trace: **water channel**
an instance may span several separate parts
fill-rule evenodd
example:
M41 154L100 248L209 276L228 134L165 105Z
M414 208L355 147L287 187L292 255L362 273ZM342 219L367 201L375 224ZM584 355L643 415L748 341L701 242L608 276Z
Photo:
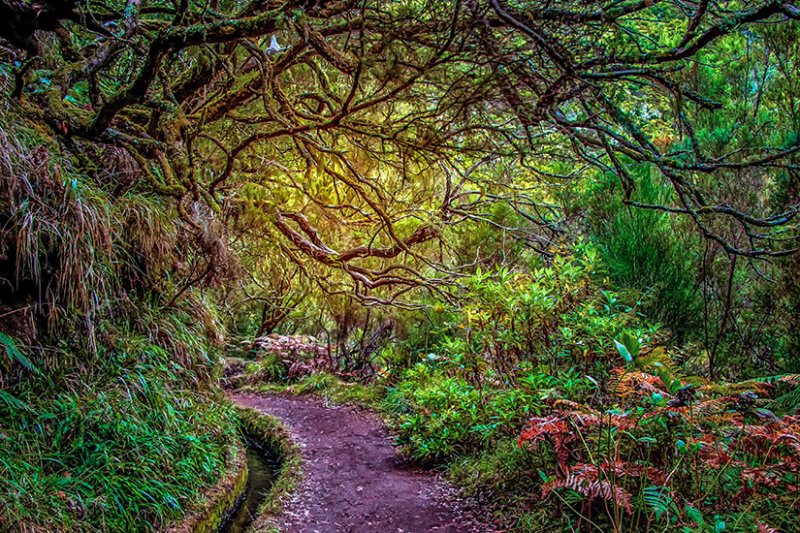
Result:
M268 495L279 470L279 458L273 453L265 449L255 440L247 435L246 440L246 455L249 472L245 493L238 506L218 531L218 533L245 533L256 517L260 505Z

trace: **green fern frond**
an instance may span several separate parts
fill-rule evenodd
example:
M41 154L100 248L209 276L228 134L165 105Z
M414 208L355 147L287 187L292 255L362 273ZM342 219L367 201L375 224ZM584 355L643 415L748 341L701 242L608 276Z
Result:
M28 405L17 398L13 395L7 392L0 388L0 399L10 408L15 409L19 409L29 411L30 409Z
M12 363L17 362L27 369L38 373L38 370L17 346L13 338L0 331L0 346L4 351L6 356Z
M661 486L648 486L643 489L643 496L645 503L655 514L657 520L671 511L675 511L676 507L673 499L669 496L669 488Z

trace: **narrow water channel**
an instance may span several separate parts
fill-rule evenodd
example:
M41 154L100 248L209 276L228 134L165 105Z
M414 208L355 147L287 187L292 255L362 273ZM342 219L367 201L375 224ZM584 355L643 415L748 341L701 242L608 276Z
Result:
M264 449L254 440L247 436L246 441L246 453L249 475L244 496L238 507L225 523L219 528L218 533L245 533L256 517L259 507L269 493L279 469L279 460L277 456L269 451Z

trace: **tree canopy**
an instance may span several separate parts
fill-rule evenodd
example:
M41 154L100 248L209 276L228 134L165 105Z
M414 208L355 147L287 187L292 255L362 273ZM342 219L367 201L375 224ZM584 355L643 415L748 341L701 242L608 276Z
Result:
M380 403L405 451L418 461L444 464L481 494L522 524L528 504L537 526L552 521L567 530L675 529L767 531L790 527L797 508L800 356L800 4L772 0L0 0L0 406L0 529L156 530L175 519L229 468L239 442L233 414L217 385L288 387ZM224 369L222 358L241 355Z
M797 202L754 193L797 172L798 81L796 25L800 10L790 2L615 1L606 3L465 1L375 2L153 1L75 2L4 1L0 35L6 39L17 102L47 126L63 145L108 154L109 190L114 198L141 187L165 198L192 234L210 214L237 223L306 270L340 274L317 276L329 291L354 290L369 302L395 302L413 286L440 292L471 260L454 250L448 234L469 221L492 221L492 206L503 202L517 213L507 228L545 254L566 220L558 194L582 176L615 176L629 206L666 211L689 218L699 232L731 253L752 258L789 254L797 247ZM669 185L671 193L660 202L649 202L636 192L644 175ZM218 267L210 257L193 275L210 280Z

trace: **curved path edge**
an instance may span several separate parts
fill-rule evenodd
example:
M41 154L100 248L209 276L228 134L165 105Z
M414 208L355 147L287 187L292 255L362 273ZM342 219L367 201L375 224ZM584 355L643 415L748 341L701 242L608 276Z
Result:
M489 532L495 530L481 521L470 504L459 496L459 492L438 476L410 466L398 457L387 429L379 417L369 411L347 406L325 406L320 399L306 396L290 396L234 392L229 395L238 405L255 409L282 419L299 445L304 461L304 476L297 491L286 505L283 513L277 520L281 531L311 533L397 533L450 532L454 533Z

